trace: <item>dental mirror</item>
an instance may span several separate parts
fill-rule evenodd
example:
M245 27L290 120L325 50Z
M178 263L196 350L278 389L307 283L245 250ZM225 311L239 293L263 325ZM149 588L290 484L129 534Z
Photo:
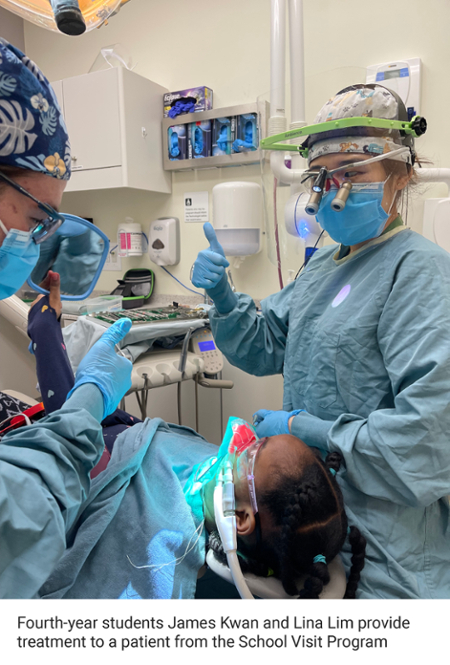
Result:
M64 214L65 221L52 236L40 244L40 254L39 259L27 282L37 293L48 294L47 290L39 286L45 278L49 270L57 272L60 276L61 300L83 300L91 294L97 282L107 257L109 249L109 241L106 235L89 221L70 214Z

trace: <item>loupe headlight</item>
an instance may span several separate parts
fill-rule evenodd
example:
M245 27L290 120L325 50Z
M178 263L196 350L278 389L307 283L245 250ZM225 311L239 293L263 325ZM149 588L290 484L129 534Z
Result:
M328 172L326 168L322 167L320 170L318 175L312 186L311 190L311 194L307 203L305 207L305 211L310 215L316 215L318 211L322 198L324 191L325 186Z

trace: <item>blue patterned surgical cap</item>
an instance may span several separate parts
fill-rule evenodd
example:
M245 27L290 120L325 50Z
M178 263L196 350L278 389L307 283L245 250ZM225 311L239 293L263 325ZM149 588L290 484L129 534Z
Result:
M69 138L63 117L55 94L49 82L35 64L19 50L0 37L0 164L12 166L39 172L61 179L70 179L71 157Z

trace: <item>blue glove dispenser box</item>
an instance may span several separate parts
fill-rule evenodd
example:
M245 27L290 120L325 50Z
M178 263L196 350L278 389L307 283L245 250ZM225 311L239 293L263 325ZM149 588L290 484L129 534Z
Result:
M189 132L188 155L189 159L195 159L209 157L212 155L212 121L210 120L189 123Z
M218 118L214 119L212 145L212 156L225 155L230 155L232 151L232 144L235 139L236 118L234 116L230 117Z
M233 142L232 147L232 152L236 153L252 151L257 149L259 145L258 126L256 113L247 113L236 117L236 138Z
M188 150L187 129L187 125L175 125L168 128L168 145L169 159L173 161L180 160L184 160L188 158Z

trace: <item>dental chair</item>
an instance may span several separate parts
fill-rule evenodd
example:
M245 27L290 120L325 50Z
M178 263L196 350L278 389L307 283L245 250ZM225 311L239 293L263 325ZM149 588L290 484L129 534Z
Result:
M263 599L286 599L295 600L300 597L287 595L280 580L274 577L265 578L257 576L251 573L244 573L244 578L252 594L256 597ZM342 599L345 593L347 582L344 567L339 555L327 566L330 574L330 582L324 588L320 595L320 599ZM206 555L206 562L210 569L218 576L232 585L234 585L233 578L229 567L218 560L214 554L211 548ZM302 583L307 576L298 580L298 586L302 588Z
M4 394L9 395L9 396L19 400L24 403L29 405L30 406L35 406L39 403L36 400L30 397L29 396L17 391L8 389L1 390Z

